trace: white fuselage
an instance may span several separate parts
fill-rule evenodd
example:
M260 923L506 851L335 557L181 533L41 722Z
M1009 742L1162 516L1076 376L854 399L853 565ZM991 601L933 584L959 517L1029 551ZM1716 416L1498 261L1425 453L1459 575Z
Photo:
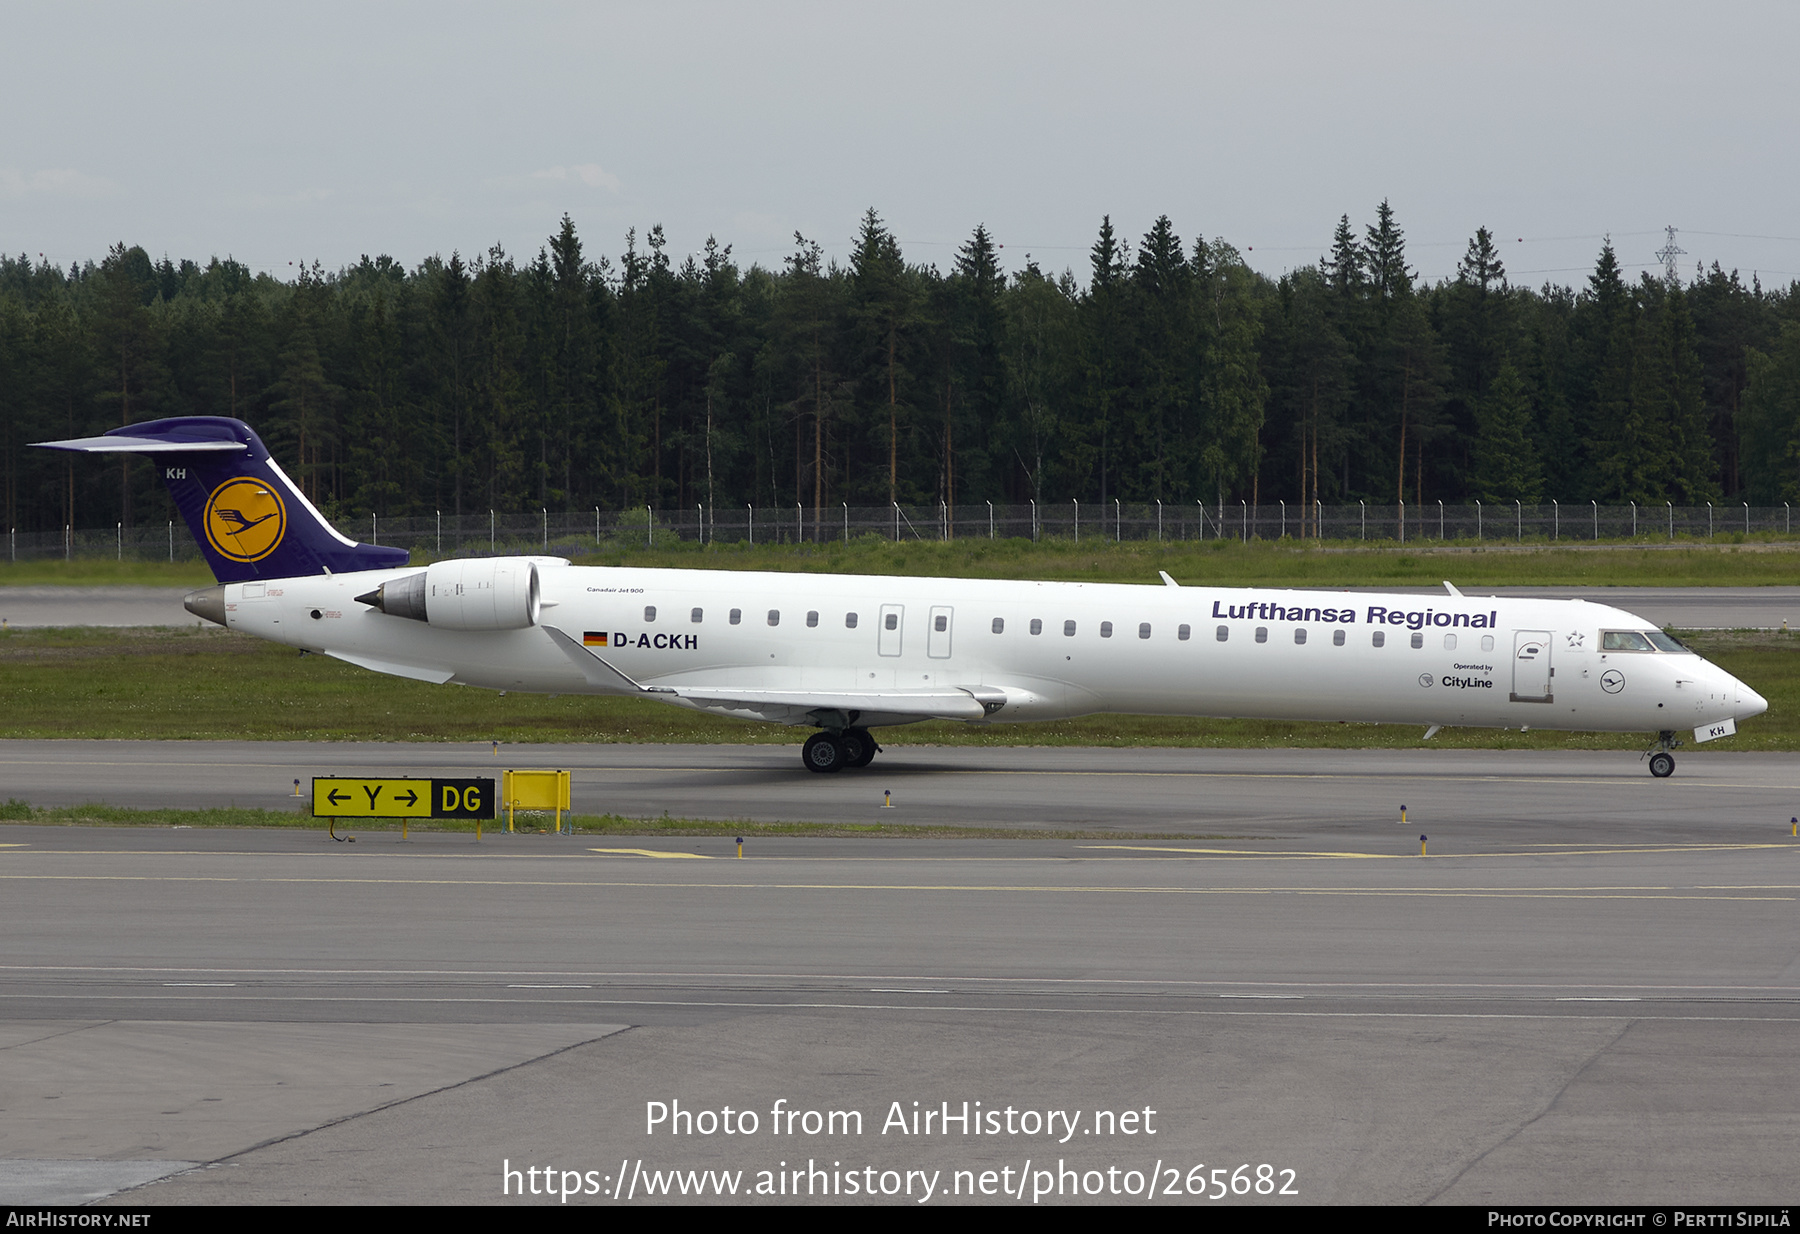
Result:
M542 626L561 630L624 675L675 705L786 723L820 723L817 709L787 696L898 698L922 691L969 691L985 700L991 721L1047 720L1096 712L1619 731L1671 731L1746 718L1767 709L1762 697L1727 673L1690 652L1604 650L1605 631L1653 631L1652 624L1620 610L1583 601L1363 593L538 565L542 608L536 625L504 630L450 630L378 611L354 598L418 568L225 585L226 621L231 628L397 675L497 689L550 693L632 693L634 687L585 674ZM719 704L699 695L733 693L779 692L787 704ZM922 716L871 704L861 707L861 724L905 723Z

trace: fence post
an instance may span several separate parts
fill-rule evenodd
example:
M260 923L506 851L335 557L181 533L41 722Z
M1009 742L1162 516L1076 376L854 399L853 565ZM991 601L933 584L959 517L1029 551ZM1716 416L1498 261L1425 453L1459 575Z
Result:
M1478 543L1482 538L1482 504L1478 498L1475 502L1477 509L1477 535Z
M1630 502L1632 514L1632 537L1635 541L1637 534L1637 510L1635 501Z
M1398 539L1400 544L1404 544L1404 503L1403 499L1399 499L1397 508L1398 512L1397 520L1398 532Z
M1709 529L1709 539L1714 537L1714 512L1712 503L1707 501Z
M1517 537L1520 543L1522 543L1522 505L1520 501L1516 499L1515 501L1517 524Z
M1445 528L1444 505L1442 499L1438 499L1438 503L1440 507L1440 543L1445 540Z
M653 510L651 506L646 504L647 522L647 548L653 548L654 516Z
M1591 503L1593 515L1593 537L1596 542L1599 538L1598 533L1597 506L1597 499L1591 499Z
M435 511L436 525L436 547L435 554L441 556L441 510Z
M172 520L170 520L168 527L168 544L169 562L173 564L173 545Z
M1122 544L1122 505L1120 499L1115 498L1115 541Z
M1038 519L1035 498L1029 499L1030 509L1032 537L1034 543L1038 541L1039 536Z
M1249 538L1249 509L1245 500L1240 498L1241 516L1241 533L1243 541L1247 546Z
M1673 523L1672 502L1665 502L1668 509L1668 537L1671 542L1674 538L1673 529Z
M1278 499L1280 506L1280 522L1281 529L1280 538L1286 539L1286 530L1285 499Z
M490 508L490 553L494 552L495 548L495 512Z
M118 561L122 563L122 521L116 524L116 556Z
M846 545L848 541L849 521L847 501L842 503L844 511L844 525L843 540Z
M1074 510L1074 543L1079 544L1079 503L1078 499L1072 499Z
M1156 502L1157 508L1157 525L1158 539L1159 545L1163 540L1162 518L1163 516L1163 502L1158 498Z
M747 503L747 523L749 543L752 547L754 544L754 510L753 503Z
M990 540L995 539L995 521L993 504L991 500L987 500L987 504L989 513L990 531Z
M1361 508L1361 536L1362 540L1366 541L1366 501L1359 500L1359 505Z
M1748 504L1744 503L1745 511L1745 531L1748 536L1750 530L1750 516Z

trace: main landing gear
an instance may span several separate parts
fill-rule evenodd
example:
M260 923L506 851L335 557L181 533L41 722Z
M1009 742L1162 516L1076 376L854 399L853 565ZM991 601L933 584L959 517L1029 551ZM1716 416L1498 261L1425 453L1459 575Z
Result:
M1658 744L1649 755L1649 768L1652 775L1657 778L1667 778L1672 775L1675 768L1675 759L1670 751L1683 743L1675 739L1673 730L1664 730L1659 735Z
M880 748L866 728L848 728L838 732L822 731L811 736L805 743L802 750L802 762L809 771L824 773L867 766Z

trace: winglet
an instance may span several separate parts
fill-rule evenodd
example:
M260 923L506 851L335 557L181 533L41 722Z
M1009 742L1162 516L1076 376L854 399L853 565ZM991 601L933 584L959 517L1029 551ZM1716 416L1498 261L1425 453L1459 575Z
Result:
M1463 593L1458 590L1450 581L1444 580L1443 584L1450 595L1459 598L1463 598Z
M1165 571L1159 570L1159 575L1164 582L1166 586L1173 588L1179 588L1180 584L1175 580Z

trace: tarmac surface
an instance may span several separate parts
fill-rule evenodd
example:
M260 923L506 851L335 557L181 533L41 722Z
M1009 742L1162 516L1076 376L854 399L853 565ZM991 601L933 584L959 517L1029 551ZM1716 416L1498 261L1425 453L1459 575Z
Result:
M354 844L304 830L0 827L0 1203L558 1203L544 1179L590 1203L732 1201L886 1203L1782 1203L1791 1199L1800 1056L1800 844L1789 833L1800 784L1791 756L1686 754L1673 780L1653 781L1630 754L1009 749L894 750L858 776L814 776L784 747L469 747L200 743L0 743L0 792L33 799L272 803L310 771L421 773L567 762L582 811L662 801L673 814L978 824L1017 838L753 838L740 861L730 839L351 831ZM1097 838L1044 835L1077 824Z
M1573 588L1468 588L1469 595L1533 596L1586 599L1620 608L1646 618L1658 626L1685 629L1718 628L1779 628L1790 620L1800 629L1800 587L1686 588L1623 587ZM135 586L0 586L0 618L12 627L76 626L144 626L189 624L197 620L182 608L182 598L191 589ZM1382 590L1390 594L1442 594L1437 588L1354 588L1358 591Z

